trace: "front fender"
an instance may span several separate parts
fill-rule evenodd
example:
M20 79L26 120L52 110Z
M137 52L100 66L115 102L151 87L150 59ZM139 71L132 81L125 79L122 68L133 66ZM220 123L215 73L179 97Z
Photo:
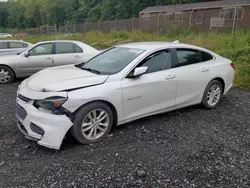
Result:
M122 98L121 83L122 82L118 81L116 83L112 82L113 83L106 83L99 85L91 87L81 89L69 92L68 93L68 101L67 101L62 105L67 109L72 113L73 113L78 109L83 106L91 102L98 101L104 101L110 103L115 109L117 113L117 117L118 123L123 117L123 109Z

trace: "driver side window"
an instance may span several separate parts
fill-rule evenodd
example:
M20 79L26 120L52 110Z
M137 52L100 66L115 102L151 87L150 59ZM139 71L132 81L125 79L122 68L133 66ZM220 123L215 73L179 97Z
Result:
M29 55L32 56L43 55L47 55L52 54L53 43L52 45L52 43L48 43L46 44L42 44L35 47L31 50L29 51Z
M167 51L163 51L157 52L151 55L144 60L140 63L139 67L148 67L148 69L146 73L151 73L160 71L168 69L172 68L171 67L171 56L170 52L166 50Z

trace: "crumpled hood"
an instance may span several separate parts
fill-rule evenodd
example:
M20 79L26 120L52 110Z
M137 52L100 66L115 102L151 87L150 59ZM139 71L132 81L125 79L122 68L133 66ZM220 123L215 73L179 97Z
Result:
M62 66L51 68L45 69L37 73L30 77L27 81L27 87L32 90L37 91L62 91L85 87L104 83L108 77L108 75L99 75L92 73L88 71L82 70L78 68L73 65L68 65L66 66Z

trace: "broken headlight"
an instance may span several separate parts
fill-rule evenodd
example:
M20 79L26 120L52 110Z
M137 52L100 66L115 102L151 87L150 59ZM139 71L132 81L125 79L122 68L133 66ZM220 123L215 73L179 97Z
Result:
M34 106L39 109L42 110L49 111L53 114L57 114L59 115L64 113L64 108L62 106L67 100L67 98L61 97L52 97L42 100L37 100L34 102Z

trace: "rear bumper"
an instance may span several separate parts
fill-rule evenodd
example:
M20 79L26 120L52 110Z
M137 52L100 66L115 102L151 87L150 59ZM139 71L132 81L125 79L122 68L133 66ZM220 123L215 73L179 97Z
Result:
M233 84L232 84L230 85L226 88L225 87L224 94L225 95L233 88Z
M72 123L69 119L69 118L64 115L55 115L40 111L33 106L32 103L26 103L18 99L17 100L17 104L22 107L22 111L21 113L19 108L19 113L16 114L17 120L18 118L17 125L17 126L22 133L24 134L25 138L31 140L35 141L40 145L53 149L60 149L61 144L65 135L72 125ZM32 128L32 124L36 126L40 131L41 129L40 133Z

